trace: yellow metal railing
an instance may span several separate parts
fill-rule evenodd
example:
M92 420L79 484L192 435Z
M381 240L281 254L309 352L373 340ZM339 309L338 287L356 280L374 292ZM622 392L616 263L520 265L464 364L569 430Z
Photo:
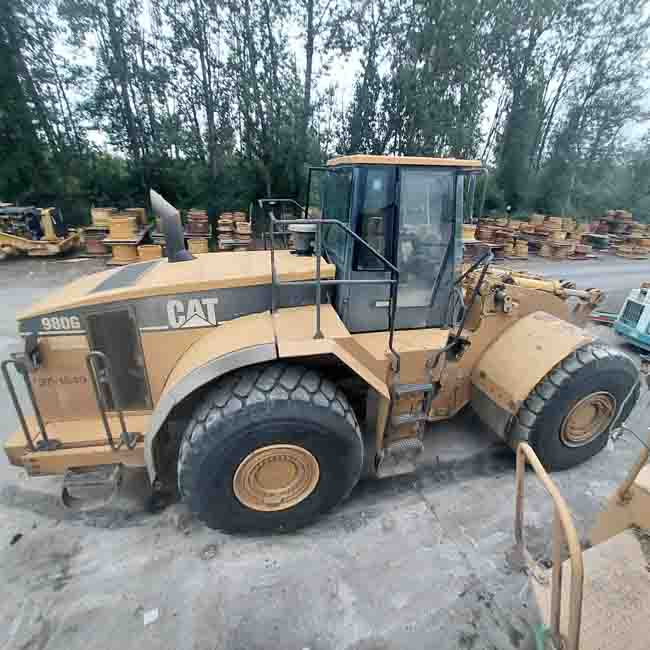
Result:
M526 548L523 529L524 519L524 479L526 462L532 467L554 504L554 512L552 532L552 564L551 587L550 630L556 639L561 639L560 627L562 602L562 575L563 571L562 548L563 541L568 549L571 572L571 582L569 596L569 611L568 632L565 646L567 650L579 650L583 592L584 574L582 550L570 510L555 484L551 479L531 447L526 442L520 442L517 448L516 477L516 503L515 538L525 560L532 566L536 563Z

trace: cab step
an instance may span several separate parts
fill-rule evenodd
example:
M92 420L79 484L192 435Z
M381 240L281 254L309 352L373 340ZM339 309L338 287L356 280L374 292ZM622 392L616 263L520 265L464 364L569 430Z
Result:
M427 383L409 383L401 384L395 383L392 388L392 397L393 403L401 398L405 396L422 393L422 408L415 412L399 413L391 416L391 424L394 429L403 426L428 421L428 415L429 407L439 387L439 384Z
M61 496L62 502L68 508L80 512L84 512L99 509L108 505L114 498L118 492L122 481L123 464L109 464L90 467L71 468L65 473Z
M434 389L434 384L429 383L425 383L419 384L396 384L394 387L394 394L396 397L400 397L404 395L420 392L427 394L432 393Z
M426 413L422 411L414 414L410 413L393 416L391 419L391 423L393 427L397 427L420 422L425 421L429 418Z
M378 478L382 478L410 473L416 470L418 460L424 449L422 441L417 438L405 438L396 441L390 444L379 452L376 459L376 474Z

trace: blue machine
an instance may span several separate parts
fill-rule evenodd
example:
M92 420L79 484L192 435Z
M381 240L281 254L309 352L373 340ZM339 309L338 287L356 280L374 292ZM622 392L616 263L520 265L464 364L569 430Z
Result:
M643 282L639 289L632 290L624 303L614 323L614 331L632 344L646 351L650 351L650 283Z

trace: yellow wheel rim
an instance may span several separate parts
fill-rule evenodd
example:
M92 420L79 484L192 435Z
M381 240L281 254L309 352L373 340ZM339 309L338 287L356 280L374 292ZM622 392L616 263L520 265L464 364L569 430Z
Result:
M318 482L320 474L318 460L307 450L298 446L286 444L278 444L259 448L249 454L238 466L233 479L233 487L236 498L245 506L256 511L281 511L293 507L308 497L313 492Z
M585 445L601 434L606 431L616 413L616 399L609 392L595 392L585 397L576 404L567 415L562 425L560 435L565 445L572 447L577 447Z

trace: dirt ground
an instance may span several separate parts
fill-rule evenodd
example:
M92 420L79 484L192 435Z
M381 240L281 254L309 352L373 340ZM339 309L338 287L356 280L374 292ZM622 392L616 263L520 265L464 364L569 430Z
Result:
M415 475L360 484L343 506L313 526L296 534L265 537L232 537L204 528L178 504L155 516L143 509L147 485L143 473L130 473L120 499L109 509L89 515L64 511L58 501L60 482L54 478L29 479L0 459L0 648L26 650L99 648L253 650L314 650L495 649L534 648L530 626L536 619L527 597L526 578L507 561L513 545L514 487L514 455L492 435L483 429L469 410L454 421L433 426L427 435L427 462ZM55 287L103 266L99 261L14 260L0 264L0 353L3 359L15 341L15 313ZM581 535L585 535L597 512L639 452L637 441L624 437L582 466L553 476L573 509ZM542 267L567 277L575 272L579 286L600 286L613 292L612 309L645 273L647 264L613 262ZM527 535L532 553L543 559L549 556L551 504L530 474L527 479ZM18 427L5 390L0 392L0 439ZM647 409L636 408L628 423L641 433L650 425ZM596 325L599 335L617 344L611 331Z

